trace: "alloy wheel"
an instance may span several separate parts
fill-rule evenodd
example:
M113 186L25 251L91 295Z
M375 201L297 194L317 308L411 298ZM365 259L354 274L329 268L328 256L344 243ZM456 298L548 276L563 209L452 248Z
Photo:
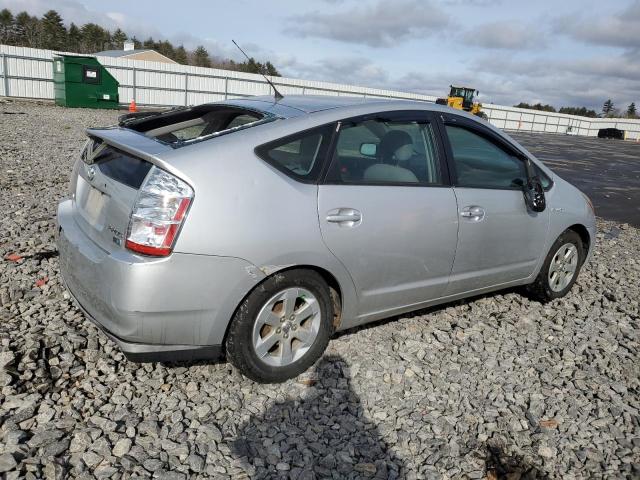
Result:
M303 288L292 287L279 292L268 300L260 310L255 321L252 334L253 348L259 359L270 366L282 367L293 363L303 357L313 344L319 332L321 321L321 312L317 298L309 291Z
M577 271L579 254L576 246L572 243L566 243L560 247L553 257L549 267L548 277L549 287L555 292L559 292L565 289L570 283L574 277Z

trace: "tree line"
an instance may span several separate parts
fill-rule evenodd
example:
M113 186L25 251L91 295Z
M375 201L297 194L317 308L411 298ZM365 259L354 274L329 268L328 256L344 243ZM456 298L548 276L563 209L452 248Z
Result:
M129 35L119 28L110 31L93 22L79 26L73 23L67 28L61 15L56 10L49 10L40 18L30 15L25 11L15 14L8 9L2 9L0 13L0 43L11 45L87 54L93 54L100 51L122 49L125 41L132 41L135 49L152 49L180 64L240 71L250 73L262 73L273 76L281 76L271 61L259 62L253 58L241 63L213 56L201 45L193 50L186 49L183 45L176 46L166 40L155 40L151 37L144 40Z
M525 102L521 102L513 106L520 108L530 109L542 111L563 113L568 114L595 118L596 117L600 117L619 118L625 116L628 118L638 118L635 104L633 101L627 108L625 113L614 107L613 100L609 99L604 102L600 116L595 110L584 107L561 107L558 111L551 105L538 103L534 104L529 104Z

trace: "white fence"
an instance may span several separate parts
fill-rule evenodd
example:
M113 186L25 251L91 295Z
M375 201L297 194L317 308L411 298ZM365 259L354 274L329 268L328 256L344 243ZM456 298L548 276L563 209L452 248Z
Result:
M139 105L189 105L255 95L271 94L272 90L263 77L259 75L217 69L98 56L97 58L120 83L119 92L120 100L127 103L134 98ZM485 103L483 108L491 123L502 129L536 132L565 133L596 137L600 128L617 128L625 131L626 138L640 140L640 120L622 119L598 119L555 113L543 112ZM46 50L0 45L0 96L54 99L52 58L57 52ZM276 77L272 77L274 82L282 94L336 95L402 99L434 102L437 98L433 96L341 84Z
M497 127L506 130L514 130L538 133L549 133L572 134L584 136L597 136L600 129L615 128L625 131L625 139L640 141L640 120L623 118L593 118L550 112L544 112L528 109L490 104L483 104L483 110L487 115L490 122Z

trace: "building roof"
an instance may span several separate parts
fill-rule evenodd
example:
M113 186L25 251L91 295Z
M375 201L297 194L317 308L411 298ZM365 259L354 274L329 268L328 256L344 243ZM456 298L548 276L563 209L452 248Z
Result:
M140 53L153 51L155 50L149 49L136 49L132 50L108 50L94 53L94 55L114 57L123 57Z
M176 64L179 63L152 49L138 49L126 50L109 50L95 53L94 55L98 55L107 56L115 58L122 58L160 62Z

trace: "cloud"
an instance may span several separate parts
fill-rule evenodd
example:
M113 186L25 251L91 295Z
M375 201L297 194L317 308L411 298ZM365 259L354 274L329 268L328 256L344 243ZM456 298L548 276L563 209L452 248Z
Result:
M189 33L181 32L166 35L153 25L137 18L132 18L124 13L112 11L107 13L103 13L90 10L84 5L75 0L57 0L53 6L49 0L0 0L0 9L7 8L15 14L25 10L31 15L41 16L48 11L53 8L61 15L66 25L73 23L80 25L87 23L95 23L112 31L119 27L130 36L142 40L151 37L157 40L168 40L177 45L183 44L187 49L194 49L199 45L203 45L212 56L221 59L231 59L242 62L244 58L230 42L223 43L215 39L204 38L198 37ZM253 57L260 58L263 51L258 45L252 44L244 45Z
M73 22L78 24L91 22L96 23L99 21L108 21L109 26L114 26L113 20L102 14L88 10L85 6L74 0L60 0L56 2L56 5L52 5L51 2L44 0L0 0L0 9L6 8L10 10L15 14L25 11L32 15L41 16L45 13L53 8L61 15L67 24Z
M545 56L523 60L521 55L485 55L471 62L462 70L443 67L432 70L416 70L397 75L366 57L354 56L328 58L312 63L301 63L294 58L277 58L277 65L286 76L360 85L444 97L448 92L450 84L461 84L480 90L479 100L484 103L511 105L521 102L550 104L556 106L584 106L600 111L604 101L611 97L617 107L623 108L640 97L640 62L630 62L626 54L607 56L597 56L572 60L548 60Z
M349 84L381 88L386 88L389 81L389 71L367 58L358 56L344 56L342 57L331 57L322 59L316 62L308 63L299 62L295 58L283 59L276 59L278 68L285 72L287 76Z
M640 0L636 0L626 8L614 14L606 16L601 15L595 16L567 16L557 19L554 23L554 33L566 34L576 40L595 45L640 49Z
M405 0L394 2L387 2L383 0L371 5L357 6L335 13L314 12L288 17L285 31L299 37L316 37L375 47L391 47L408 40L428 37L435 32L443 30L450 22L449 15L431 1Z
M498 5L503 3L503 0L444 0L444 4L451 5L458 6L456 5L471 6L478 6L482 7L489 6Z
M54 9L59 13L67 26L71 23L78 25L89 23L95 23L110 30L118 28L141 38L152 35L159 36L160 32L156 27L138 19L134 19L121 12L113 12L103 13L89 10L86 6L75 0L57 0L53 6L49 0L0 0L0 9L7 8L15 14L26 10L30 15L41 16L49 10Z
M480 25L466 32L463 36L464 41L468 44L485 48L515 50L531 49L544 46L544 44L538 31L534 28L517 21L497 21Z
M599 110L606 98L613 98L617 106L627 105L640 97L640 65L629 62L625 54L610 56L592 56L580 59L562 60L550 60L543 58L536 58L525 60L509 56L488 56L476 60L471 67L476 73L477 88L484 92L488 101L493 103L512 104L522 101L533 103L541 102L559 106L585 106Z
M241 43L248 54L262 61L269 59L285 76L421 93L443 97L454 82L481 90L480 101L511 105L521 101L549 103L556 106L585 106L599 110L606 99L611 97L618 108L624 108L632 101L640 103L640 22L640 0L636 0L605 15L585 13L533 23L532 19L507 23L498 20L482 25L483 6L497 0L472 0L472 4L456 0L400 0L395 3L376 0L366 3L353 0L324 0L321 11L286 18L286 28L301 37L327 38L349 44L340 46L330 41L316 41L314 48L326 48L317 60L302 56L303 48L296 45ZM242 56L230 42L199 36L188 30L161 31L153 24L129 15L125 6L120 7L125 13L112 10L108 13L92 11L77 0L0 0L0 9L7 7L15 13L25 10L39 17L52 7L58 10L68 24L94 22L112 30L118 27L139 38L166 39L191 49L201 44L214 56L242 61ZM399 50L382 50L414 39L426 39L419 44L409 45L407 50L426 52L423 57L412 55L405 61L399 57ZM561 48L539 52L534 48L545 34L550 45L558 43ZM450 35L456 18L470 28ZM488 51L473 49L468 45L479 45ZM513 8L510 2L503 2L503 9ZM454 17L456 11L464 12L465 17ZM429 53L434 53L434 61L426 61ZM564 38L572 38L578 42L566 42ZM592 45L610 47L601 50Z

